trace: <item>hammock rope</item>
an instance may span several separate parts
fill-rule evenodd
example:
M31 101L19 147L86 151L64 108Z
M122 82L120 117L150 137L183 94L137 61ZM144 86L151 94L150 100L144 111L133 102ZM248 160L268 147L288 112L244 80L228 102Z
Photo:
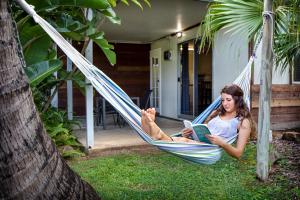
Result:
M66 40L46 21L37 14L33 8L23 0L17 0L19 3L28 14L32 16L36 23L38 23L52 39L72 61L90 82L93 86L122 116L134 130L138 133L140 137L148 143L157 147L162 150L173 154L189 161L205 164L212 164L219 160L221 156L222 150L219 146L212 144L199 144L158 141L154 140L146 133L141 129L141 111L139 107L135 105L128 95L116 84L100 70L96 67L82 55ZM242 88L244 92L244 97L247 104L249 105L250 101L250 89L251 67L254 60L254 53L250 58L248 63L242 72L234 82ZM196 118L192 123L202 123L207 118L209 114L219 106L221 97L218 97L213 103ZM237 135L228 139L227 142L231 144L235 141Z

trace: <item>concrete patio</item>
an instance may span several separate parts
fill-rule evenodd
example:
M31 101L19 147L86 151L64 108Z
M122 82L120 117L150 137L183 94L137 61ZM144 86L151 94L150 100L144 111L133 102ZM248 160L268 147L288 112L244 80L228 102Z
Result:
M148 151L157 149L150 145L143 140L141 138L127 123L124 127L120 128L118 125L114 124L113 120L110 115L106 120L107 121L106 125L106 129L104 131L102 126L95 126L94 133L94 147L88 150L89 156L97 156L124 152L133 151L147 150ZM183 128L183 124L181 121L168 119L159 117L157 117L156 123L161 127L163 131L170 135L171 134L178 132ZM82 128L74 131L76 136L82 145L85 146L86 142L86 130L84 120L82 120Z

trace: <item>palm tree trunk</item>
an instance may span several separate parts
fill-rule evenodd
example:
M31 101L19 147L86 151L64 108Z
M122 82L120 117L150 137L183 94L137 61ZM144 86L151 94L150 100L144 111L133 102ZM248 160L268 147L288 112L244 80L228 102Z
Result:
M22 62L22 55L18 47L16 38L17 38L15 29L8 6L8 0L1 0L0 3L0 90L0 199L99 199L96 193L89 184L81 180L79 176L69 168L58 152L54 144L49 137L46 132L34 104L28 81L23 69Z

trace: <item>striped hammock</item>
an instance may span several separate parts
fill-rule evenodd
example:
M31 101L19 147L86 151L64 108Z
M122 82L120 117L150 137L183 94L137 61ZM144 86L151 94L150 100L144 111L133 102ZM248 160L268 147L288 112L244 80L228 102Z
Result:
M219 160L221 156L222 150L219 146L212 144L198 144L158 141L154 140L141 129L141 111L139 107L135 105L128 95L106 75L83 56L70 44L46 21L37 14L32 7L23 0L17 0L27 13L32 16L36 23L38 23L53 40L72 61L91 83L96 90L117 110L134 130L138 133L140 137L148 143L157 147L162 150L170 153L192 162L204 164L212 164ZM244 97L249 106L251 66L255 57L252 56L243 71L234 82L242 88L244 92ZM221 97L218 97L212 104L195 119L192 123L202 123L209 115L209 114L219 106L221 102ZM229 138L227 142L231 144L235 141L236 136Z

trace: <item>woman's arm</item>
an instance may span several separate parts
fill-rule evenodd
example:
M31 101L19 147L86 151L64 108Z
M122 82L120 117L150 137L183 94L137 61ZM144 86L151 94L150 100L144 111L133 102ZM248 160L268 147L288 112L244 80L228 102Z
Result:
M250 136L251 128L250 122L248 119L244 119L241 124L239 130L238 138L236 147L232 146L232 145L225 142L221 137L214 135L207 135L208 139L214 144L216 144L223 148L225 152L227 152L229 155L238 159L241 157L244 151L246 145Z

